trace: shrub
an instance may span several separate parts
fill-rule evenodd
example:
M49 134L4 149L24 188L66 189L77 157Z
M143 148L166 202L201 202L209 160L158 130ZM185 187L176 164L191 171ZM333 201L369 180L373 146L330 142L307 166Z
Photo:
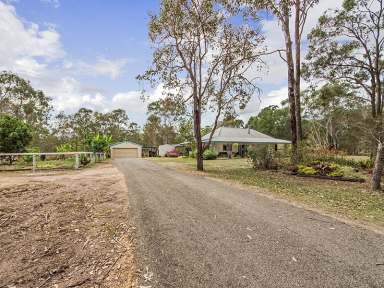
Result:
M323 163L316 161L308 165L299 165L298 169L298 173L301 175L318 175L323 176L338 177L342 177L344 176L344 172L343 167L337 164L333 163L329 164L330 163Z
M208 149L204 151L203 155L203 159L206 160L213 160L217 159L218 153L215 151L211 149Z
M326 176L335 177L343 177L344 175L344 171L341 169L337 169L339 170L336 170L332 172L331 172Z
M371 159L363 160L357 160L345 158L344 154L339 151L323 149L303 149L303 156L302 163L308 165L315 162L328 163L333 163L337 164L341 166L347 166L355 168L367 169L371 169L375 163Z
M303 165L299 165L298 168L297 172L301 175L314 175L318 172L312 167Z
M29 144L32 139L32 131L30 126L19 119L11 116L6 115L4 116L0 116L0 152L5 153L20 153L25 151L25 147ZM14 157L10 156L8 158L10 165L14 161Z
M208 149L204 151L203 155L203 159L206 160L213 160L217 159L218 155L218 153L212 149ZM196 150L189 151L189 157L195 159L197 154L197 150L195 149Z
M75 148L69 143L64 143L66 144L62 144L56 147L56 150L58 153L71 152L75 151Z
M248 155L249 159L252 163L254 169L258 169L275 170L278 168L278 161L276 157L276 153L269 146L263 145L264 146L259 146L248 151Z
M104 152L108 154L109 156L110 152L110 146L112 142L112 137L107 135L96 134L93 138L92 137L89 141L91 148L93 152Z
M374 166L374 160L370 159L366 159L368 160L361 160L357 161L358 165L363 169L372 169Z
M351 167L343 166L342 169L344 174L343 176L348 178L355 179L362 179L361 174L358 173L358 169L356 169Z

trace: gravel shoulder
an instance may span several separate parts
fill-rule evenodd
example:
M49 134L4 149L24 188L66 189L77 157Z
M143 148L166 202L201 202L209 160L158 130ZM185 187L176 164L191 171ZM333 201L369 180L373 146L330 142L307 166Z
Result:
M139 283L145 287L330 287L384 287L384 235L359 227L353 226L333 218L258 194L254 190L233 186L198 175L193 175L160 166L152 162L138 159L123 159L115 162L119 170L125 175L127 184L133 223L136 225L137 247L137 264L141 274Z
M95 167L78 171L33 173L17 172L0 174L0 287L56 287L135 287L135 264L133 255L132 230L129 224L128 198L124 178L120 172L110 164L100 164Z

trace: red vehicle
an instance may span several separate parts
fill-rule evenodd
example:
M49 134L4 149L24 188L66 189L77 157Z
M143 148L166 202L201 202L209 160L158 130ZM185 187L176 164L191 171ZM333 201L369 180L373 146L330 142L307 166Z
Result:
M177 157L181 156L181 153L180 153L174 149L174 150L169 151L164 155L167 157Z

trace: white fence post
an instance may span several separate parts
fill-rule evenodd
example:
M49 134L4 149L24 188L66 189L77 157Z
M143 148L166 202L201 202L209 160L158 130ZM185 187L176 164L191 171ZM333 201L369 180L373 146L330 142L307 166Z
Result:
M75 162L75 169L79 169L79 165L80 167L79 162L79 154L76 154L75 157L76 161Z
M32 171L33 169L33 173L35 173L36 169L36 156L34 153L32 156L33 167Z

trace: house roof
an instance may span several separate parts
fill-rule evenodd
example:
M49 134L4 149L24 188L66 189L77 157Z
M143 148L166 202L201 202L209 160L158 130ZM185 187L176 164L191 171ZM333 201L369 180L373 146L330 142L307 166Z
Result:
M278 139L272 137L252 129L235 128L223 127L219 127L214 133L212 137L212 143L227 143L260 144L290 144L291 142L286 140ZM209 134L202 137L202 141L206 144L209 140Z

